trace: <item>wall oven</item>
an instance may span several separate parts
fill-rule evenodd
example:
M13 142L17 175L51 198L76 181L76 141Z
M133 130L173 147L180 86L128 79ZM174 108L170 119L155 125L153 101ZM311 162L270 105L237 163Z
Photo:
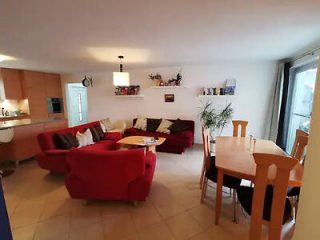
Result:
M62 98L48 98L48 113L51 114L58 113L62 113L63 111L63 102Z

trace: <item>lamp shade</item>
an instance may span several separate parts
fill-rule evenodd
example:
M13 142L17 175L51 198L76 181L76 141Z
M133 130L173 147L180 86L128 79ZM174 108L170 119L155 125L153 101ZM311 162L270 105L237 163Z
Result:
M127 72L113 72L113 85L118 86L130 86L130 80L129 73Z

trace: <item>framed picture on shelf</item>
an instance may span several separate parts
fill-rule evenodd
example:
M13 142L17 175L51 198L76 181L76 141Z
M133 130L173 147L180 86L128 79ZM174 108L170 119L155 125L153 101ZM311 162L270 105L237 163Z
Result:
M164 97L165 102L174 102L174 94L165 94Z

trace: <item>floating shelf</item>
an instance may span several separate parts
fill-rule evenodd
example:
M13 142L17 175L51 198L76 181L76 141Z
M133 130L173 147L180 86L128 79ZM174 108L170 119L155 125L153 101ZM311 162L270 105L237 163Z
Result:
M198 95L199 98L232 98L236 97L236 95Z
M144 95L116 95L113 97L118 98L144 98Z
M149 88L156 89L177 89L181 88L182 90L182 88L189 89L189 87L185 86L153 86Z

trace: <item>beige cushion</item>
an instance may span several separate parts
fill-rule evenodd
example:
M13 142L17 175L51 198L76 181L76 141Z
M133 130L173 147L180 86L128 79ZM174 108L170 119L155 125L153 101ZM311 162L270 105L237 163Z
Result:
M79 143L79 148L82 147L89 145L94 144L92 134L90 130L91 129L87 129L84 133L80 133L79 130L76 134L76 137Z
M76 137L79 143L79 144L78 148L83 147L88 145L88 143L86 135L85 136L82 132L81 134L79 131L76 133Z
M107 118L102 120L99 122L103 124L105 128L105 132L108 131L112 130L113 128L112 124L109 118Z
M168 128L174 123L170 121L165 119L162 119L162 120L159 126L156 131L157 132L170 134L170 130Z
M147 125L147 118L140 116L137 118L136 124L135 122L134 128L140 129L144 131L146 131Z

